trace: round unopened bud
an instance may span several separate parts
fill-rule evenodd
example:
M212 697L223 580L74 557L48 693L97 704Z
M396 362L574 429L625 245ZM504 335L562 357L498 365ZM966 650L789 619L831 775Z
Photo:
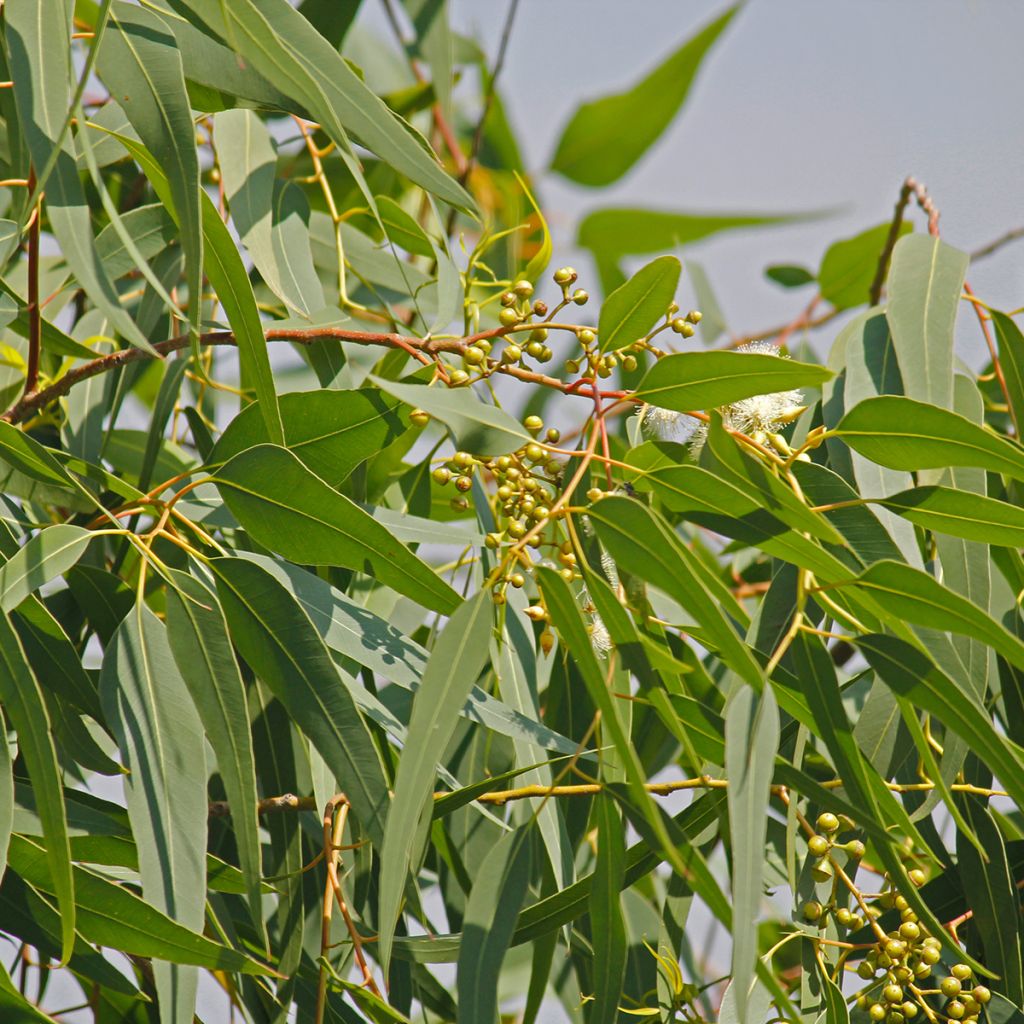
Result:
M584 289L578 289L573 292L571 297L574 304L582 306L589 300L589 295Z
M907 921L900 925L899 931L900 937L905 940L912 942L916 941L920 937L921 931L918 924L912 921Z
M694 332L693 326L684 318L676 318L671 321L671 328L673 332L686 337L691 337Z
M822 916L824 909L821 903L816 901L808 901L803 904L802 911L803 918L809 922L814 922L819 920Z
M499 314L499 320L503 327L510 327L516 325L520 319L519 313L514 308L504 308Z
M961 981L965 981L971 977L972 973L972 969L966 964L962 963L958 963L953 965L950 970L950 974L955 978Z
M686 319L692 324L696 324L700 322L702 318L702 313L698 310L692 310L688 312Z
M533 304L532 308L534 315L542 317L547 315L548 311L548 304L540 300L536 300Z
M446 467L441 466L434 469L431 475L435 483L442 486L449 482L451 475L450 470Z
M465 384L469 379L469 374L465 371L461 369L457 369L450 371L449 378L453 386L460 386Z
M960 980L954 977L945 977L940 982L939 987L942 994L948 998L954 998L959 995L962 990L962 985Z
M519 346L510 344L505 346L502 352L502 361L509 364L518 362L522 356L522 352Z
M521 589L525 584L525 576L521 573L513 573L508 579L509 583L516 589Z
M868 962L865 960L858 965L857 972L858 976L864 980L871 980L875 978L876 969Z
M463 359L468 365L475 366L481 364L486 357L482 349L476 346L468 346L463 354Z
M828 852L830 847L830 843L824 836L814 835L808 841L808 847L809 851L814 857L819 858L824 857Z
M887 1002L895 1004L903 1001L903 990L901 986L894 984L890 984L883 987L882 995Z
M458 491L462 493L465 493L471 490L473 482L471 476L461 475L455 479L455 486Z
M908 876L912 883L917 887L923 886L927 878L926 872L919 868L914 868L908 871Z
M561 437L560 431L556 428L552 427L547 430L545 436L547 441L552 444L556 444L560 441Z
M596 502L604 497L604 491L596 487L592 487L586 493L587 500L591 502Z
M526 458L535 463L541 461L545 458L545 453L543 448L538 444L534 442L527 445L525 451Z
M538 415L528 415L523 422L524 426L531 434L536 435L543 427L543 421Z
M540 361L543 361L545 347L541 342L533 341L529 341L526 347L527 352L531 357Z
M459 512L468 510L469 506L468 500L464 497L454 497L450 500L449 504L452 510Z
M500 298L500 304L504 307L510 307L514 306L517 300L517 297L513 291L505 291Z
M960 1020L966 1015L966 1008L964 1003L957 999L953 999L946 1005L945 1010L947 1016L955 1020Z
M638 364L635 356L628 354L623 357L622 362L623 369L628 372L632 372L636 370Z
M512 289L516 296L523 298L528 298L533 295L534 287L529 281L522 279L514 282Z
M552 359L554 354L552 349L548 346L545 345L541 354L539 357L539 361L543 362L547 362Z
M541 621L546 619L547 615L546 611L542 605L533 605L526 608L525 613L532 621Z
M591 328L582 328L577 332L577 336L581 344L586 346L594 343L596 339L596 334Z
M545 629L541 634L539 639L539 643L542 651L545 656L549 655L554 645L554 634L549 630Z
M835 911L835 918L837 923L845 927L849 927L853 920L853 913L848 907L842 907Z
M816 824L819 831L827 833L832 833L838 830L839 826L839 819L833 814L829 812L824 812L818 816Z
M873 1003L869 1009L869 1017L876 1022L880 1022L886 1018L888 1011L886 1007L881 1003Z
M490 532L485 535L485 545L490 549L497 549L501 543L501 533Z
M513 539L519 539L525 535L527 531L525 524L518 520L513 520L508 524L507 531Z
M985 985L976 985L972 991L972 996L978 1003L983 1005L988 1003L991 999L991 991Z
M555 271L553 278L556 284L563 285L567 285L572 283L576 280L578 275L574 268L567 266Z
M914 1002L907 1000L901 1005L900 1009L906 1019L911 1019L916 1017L919 1011L918 1005Z
M864 856L866 851L865 844L859 840L852 840L843 847L852 858L859 860Z
M413 424L420 427L424 426L429 422L430 418L429 414L424 410L417 408L410 411L410 419Z

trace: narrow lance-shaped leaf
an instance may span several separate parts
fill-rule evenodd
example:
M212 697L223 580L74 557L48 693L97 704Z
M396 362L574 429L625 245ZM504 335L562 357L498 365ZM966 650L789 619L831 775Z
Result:
M0 881L2 881L7 861L7 851L12 829L14 810L14 796L13 767L7 737L7 729L2 710L0 708Z
M205 858L207 815L205 755L202 725L174 660L164 624L141 603L124 620L105 653L99 689L107 720L116 737L129 772L125 782L126 803L139 853L139 870L145 901L194 933L203 927L206 883ZM157 961L154 970L163 1024L190 1024L195 1011L198 976L196 969Z
M243 379L254 390L272 442L283 442L283 432L262 324L250 281L234 240L209 196L204 191L200 197L204 241L205 271L225 311L238 347ZM170 214L180 223L169 182L160 165L146 147L139 142L117 133L110 133L120 141L141 167Z
M603 186L615 181L628 171L663 133L682 105L696 76L702 60L731 20L737 8L731 7L691 38L637 84L627 91L586 103L577 110L563 131L551 163L551 168L573 181L590 186Z
M460 449L479 455L498 455L510 453L533 439L516 419L497 406L485 404L469 389L452 389L402 384L371 376L370 380L384 391L411 406L423 409L451 430Z
M83 554L92 537L90 532L79 527L65 524L57 524L39 531L0 568L0 609L11 612L27 597L46 583L70 570Z
M617 1018L628 949L620 896L626 862L624 827L615 799L607 794L600 794L593 805L597 826L597 854L589 905L594 961L594 1002L589 1020L593 1024L612 1024Z
M969 257L932 235L910 234L898 241L893 250L888 283L889 301L886 315L892 331L894 346L902 373L905 392L910 398L931 403L942 408L951 408L953 404L953 358L954 326Z
M428 812L434 781L434 768L439 752L444 750L455 729L459 711L487 660L491 630L492 606L487 591L482 591L459 607L440 634L427 663L419 690L414 700L409 726L410 739L399 762L394 785L394 798L386 826L381 854L379 931L379 957L386 970L390 960L394 935L408 874L418 866L420 855L421 817Z
M820 385L832 377L832 372L825 367L781 359L773 355L752 352L717 351L680 353L659 359L647 372L637 388L637 396L656 406L681 412L714 408L755 396Z
M448 614L461 602L456 592L368 513L306 468L291 451L270 444L253 447L237 455L217 471L215 480L233 514L255 539L297 563L343 566L365 572L425 606Z
M994 310L988 310L995 331L1000 359L1007 391L1011 416L1016 426L1018 437L1024 420L1024 335L1014 321L1004 313Z
M158 910L130 889L77 864L73 869L77 906L77 925L80 933L87 941L131 954L159 959L170 963L189 964L210 969L254 975L273 976L275 972L240 952L186 928ZM43 893L54 894L56 886L49 870L43 845L30 837L16 834L12 836L9 856L10 867L32 886Z
M531 827L527 826L502 836L481 864L468 899L463 920L463 939L457 968L458 1024L473 1024L494 1020L498 1013L498 983L504 957L510 943L529 882Z
M117 329L131 344L152 352L151 345L123 307L97 252L84 190L79 179L70 133L63 130L70 115L71 52L71 9L65 0L14 0L4 8L6 35L16 102L29 153L39 173L49 164L53 168L45 185L47 214L63 255L79 283Z
M682 267L678 259L672 256L660 256L645 266L624 284L607 296L601 308L598 328L600 351L607 351L620 348L640 339L666 314L675 294Z
M165 21L149 9L117 1L111 8L111 23L103 35L97 67L101 78L118 100L139 137L166 172L180 229L180 240L185 259L189 317L193 338L198 339L203 269L203 241L200 172L193 122L179 53L175 38Z
M70 957L75 941L76 903L63 790L49 719L40 685L28 664L23 650L7 614L0 615L0 699L18 737L19 749L31 780L45 841L44 857L60 911L62 962ZM8 852L13 865L13 846Z
M742 685L734 691L726 708L725 737L725 767L729 785L727 799L731 834L734 839L732 854L733 939L732 978L739 1021L746 1021L749 987L753 979L758 952L756 923L759 916L763 890L768 803L779 736L779 715L772 689L766 686L760 694Z
M848 412L834 430L848 445L878 464L895 469L914 471L952 466L974 466L1024 480L1024 448L954 412L901 396L878 396L861 402Z
M978 542L1018 548L1024 547L1024 511L1015 505L969 491L934 485L915 488L876 501L881 505L923 528Z
M173 585L166 590L168 639L176 662L194 703L217 759L217 765L231 812L231 818L254 923L262 925L261 865L257 810L258 797L251 734L244 687L228 636L226 624L215 594L194 577L172 570Z
M368 729L329 654L307 615L283 586L258 564L238 558L217 558L211 564L231 638L241 654L285 708L319 752L351 802L356 819L373 843L379 846L384 834L384 820L388 812L388 791L380 759Z

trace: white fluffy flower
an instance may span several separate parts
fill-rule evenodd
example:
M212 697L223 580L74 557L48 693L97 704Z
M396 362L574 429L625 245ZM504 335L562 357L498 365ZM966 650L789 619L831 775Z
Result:
M641 418L641 430L645 436L662 440L680 439L684 441L692 434L697 421L683 413L665 409L651 405L645 405L638 414Z
M796 389L751 397L725 406L720 409L724 426L758 438L770 448L772 442L763 435L776 433L784 427L792 413L803 404L803 393ZM738 348L737 352L769 355L784 358L777 347L766 341L756 341ZM691 450L697 455L704 444L707 436L707 424L700 423L690 439Z
M603 548L600 553L600 562L603 573L610 584L613 588L618 588L620 584L620 577L614 560Z
M600 657L604 658L613 647L609 632L603 621L595 611L592 615L591 625L589 629L592 646L596 654Z

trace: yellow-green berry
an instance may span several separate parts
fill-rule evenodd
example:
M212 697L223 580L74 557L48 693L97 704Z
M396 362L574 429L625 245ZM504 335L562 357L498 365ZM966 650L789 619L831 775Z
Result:
M823 857L828 853L830 846L829 842L824 836L816 835L812 835L808 841L808 847L809 851L814 857L819 858Z
M507 307L502 309L499 315L499 322L505 327L510 327L516 325L520 319L520 314L513 308Z
M424 410L416 408L410 412L410 419L412 423L420 427L424 426L429 422L430 418L429 414Z
M833 814L829 812L824 812L818 816L816 825L819 831L827 833L832 833L838 830L839 826L839 819Z
M447 467L436 467L432 472L432 477L435 483L442 486L449 482L451 474Z

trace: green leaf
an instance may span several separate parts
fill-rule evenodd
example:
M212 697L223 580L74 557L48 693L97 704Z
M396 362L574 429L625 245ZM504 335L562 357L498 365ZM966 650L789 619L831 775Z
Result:
M1019 548L1024 547L1024 511L1017 506L983 495L943 486L923 486L901 492L876 502L923 528L983 543Z
M45 850L39 851L45 860L60 911L61 959L66 962L74 947L76 922L76 896L72 873L63 789L49 719L40 685L26 661L22 647L7 615L0 613L0 700L18 737L19 749L30 777L45 840ZM9 863L14 866L14 839L8 851Z
M410 253L434 258L435 250L430 238L416 220L390 196L377 196L376 200L380 219L386 235L394 244Z
M381 763L370 732L320 637L302 608L281 584L257 564L238 558L217 558L210 563L232 640L240 653L288 711L299 728L308 736L350 799L355 816L374 844L379 845L384 835L384 820L388 812L388 790Z
M268 130L261 119L251 110L237 109L218 113L214 119L214 131L220 167L232 220L257 269L271 291L292 309L305 316L318 312L324 305L324 291L313 264L308 231L309 204L297 185L276 180L277 155Z
M982 640L1018 667L1024 668L1024 643L966 598L950 590L928 573L896 561L880 561L873 564L857 578L855 585L869 592L880 605L895 617L933 629L948 631Z
M729 351L679 353L659 359L647 372L638 386L636 395L653 405L680 412L715 408L755 396L771 394L792 389L817 386L833 377L832 371L820 366L802 363L762 353Z
M272 441L278 443L284 440L273 377L270 366L262 324L247 272L230 232L209 196L204 191L201 195L203 233L205 248L205 271L223 307L237 343L243 381L254 389ZM174 196L162 167L144 145L123 135L115 135L142 168L154 189L178 224L181 217L174 206Z
M933 236L910 234L898 241L893 251L888 283L889 300L887 315L907 397L948 409L953 407L953 364L954 326L969 257Z
M23 995L13 983L5 966L0 963L0 1007L4 1012L5 1017L14 1024L56 1024L55 1019L41 1011Z
M1019 806L1024 805L1024 749L994 730L990 715L973 693L960 686L925 653L898 638L876 634L858 637L856 643L871 666L892 690L909 700L914 706L933 715L947 728L966 741L970 747L994 772Z
M678 258L671 256L661 256L645 266L624 284L607 297L601 307L598 330L601 352L622 348L641 338L665 315L674 297L682 268Z
M672 54L641 81L627 91L586 103L578 108L563 131L551 163L551 169L580 184L597 187L610 184L624 175L663 134L684 102L704 57L727 26L737 10L736 6L728 9Z
M205 865L207 810L205 751L201 723L174 660L164 624L141 603L123 621L105 652L100 679L100 694L106 717L129 772L124 783L127 808L139 854L139 870L145 902L194 933L203 929L206 884ZM159 1001L168 1022L187 1022L194 1014L199 972L159 961L153 965Z
M469 213L476 213L474 200L442 168L412 132L356 74L336 49L329 44L286 0L181 0L181 5L194 12L258 73L305 107L309 115L342 150L350 150L349 133L354 136L385 163L443 201Z
M470 388L451 389L441 386L430 387L397 383L370 375L370 380L384 391L413 407L423 409L451 430L458 448L472 454L495 456L511 452L534 440L513 416L496 406L484 404Z
M93 536L89 531L70 525L58 524L39 531L4 564L0 568L0 609L7 612L12 611L27 597L46 583L70 570L83 554Z
M515 170L516 179L526 196L540 225L541 241L537 250L530 260L524 272L525 279L533 283L537 282L540 276L548 266L552 253L552 242L549 227L542 211L520 170ZM496 112L492 106L492 113Z
M275 972L244 954L184 927L159 911L129 889L105 878L89 869L75 865L73 869L77 906L77 927L87 941L135 955L154 958L176 964L189 964L210 969L253 975L274 976ZM56 888L47 865L46 852L41 844L29 837L16 834L11 839L9 866L36 890L52 896Z
M704 629L704 640L711 644L721 658L746 681L759 690L764 685L760 667L721 610L722 593L710 591L705 579L698 569L696 560L662 518L634 499L622 497L608 497L598 502L589 513L601 540L617 563L662 590L685 608Z
M988 310L998 343L998 351L1008 394L1011 417L1017 429L1016 433L1020 437L1020 428L1024 421L1024 336L1013 320L1005 314L994 310Z
M890 224L886 222L850 238L834 242L825 253L818 274L818 281L822 297L839 310L850 308L868 303L870 289L877 273L879 261L890 231ZM911 231L913 226L908 222L901 222L899 229L900 236Z
M976 928L985 952L985 963L1000 979L1000 986L1005 996L1018 1005L1024 1002L1024 977L1022 973L1022 942L1017 914L1007 914L1006 909L1018 905L1018 890L1008 864L1006 844L994 819L992 811L976 798L965 797L961 803L964 814L981 843L982 851L978 850L959 833L957 839L957 866Z
M77 281L116 328L132 344L152 353L152 346L122 306L115 289L97 253L86 198L78 174L70 133L64 130L70 115L70 85L72 78L71 11L65 0L20 0L5 10L6 41L10 58L10 73L16 83L14 92L26 144L34 166L40 174L48 165L53 168L44 184L50 226Z
M620 897L626 864L624 827L615 799L602 792L595 801L594 811L597 827L597 854L590 894L589 909L594 957L593 969L595 986L594 1001L588 1020L592 1024L613 1024L617 1020L628 951L626 932Z
M184 255L188 301L188 319L197 338L200 328L203 257L200 170L191 111L177 41L164 20L146 8L119 2L112 4L109 25L103 35L97 65L99 76L118 99L134 130L166 174L180 231L179 237Z
M1016 444L954 412L900 396L881 396L860 402L844 416L834 430L851 448L875 462L889 468L914 471L952 466L974 466L1024 480L1024 451Z
M720 213L652 210L639 208L602 207L583 217L577 230L577 245L594 253L600 263L608 261L616 264L623 256L656 253L686 245L723 231L754 227L772 226L810 218L817 215L800 214Z
M463 935L457 968L458 1024L474 1024L496 1020L498 1013L498 984L502 966L528 886L530 871L530 829L528 825L500 837L481 864L467 901L463 923Z
M292 452L273 445L258 445L236 456L216 472L215 480L234 516L256 540L297 563L341 566L365 572L427 607L449 614L460 603L459 595L428 566L394 538L372 516L306 468Z
M360 463L385 447L406 427L396 411L397 403L382 396L376 388L366 388L359 390L323 390L291 393L280 396L279 405L284 432L284 444L307 468L333 486L338 487ZM269 436L257 402L246 407L228 424L207 461L208 465L220 465L249 448L269 442Z
M387 971L408 874L418 870L423 834L420 826L425 815L430 815L436 761L454 733L459 713L469 692L487 662L492 624L492 606L488 592L483 590L457 608L434 645L413 704L409 727L409 740L398 763L394 786L394 797L385 828L381 855L378 958Z
M12 830L14 811L14 795L13 768L10 749L7 736L7 729L2 710L0 707L0 880L2 880L7 865L7 851Z
M765 268L765 275L768 279L785 288L798 288L815 281L816 279L813 273L805 267L797 265L773 265Z
M167 635L174 657L213 749L229 806L239 859L246 884L253 921L258 925L262 922L261 893L261 864L255 765L245 690L227 632L227 625L215 594L193 576L171 570L172 586L166 590Z
M727 798L731 836L735 838L732 849L732 880L733 936L732 977L739 1020L745 1020L749 989L754 976L758 952L757 926L763 895L768 806L776 753L779 741L779 713L772 690L766 687L759 693L747 687L737 687L730 697L725 710L725 768L729 783Z

